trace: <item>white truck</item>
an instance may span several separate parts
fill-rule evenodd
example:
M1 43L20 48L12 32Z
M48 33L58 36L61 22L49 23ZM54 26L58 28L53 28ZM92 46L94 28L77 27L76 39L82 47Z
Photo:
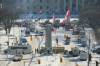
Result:
M73 57L74 56L78 56L80 53L80 51L78 47L75 47L71 49Z
M69 54L75 57L78 56L79 56L80 52L79 48L77 47L73 47L73 49L72 47L70 52L69 50Z

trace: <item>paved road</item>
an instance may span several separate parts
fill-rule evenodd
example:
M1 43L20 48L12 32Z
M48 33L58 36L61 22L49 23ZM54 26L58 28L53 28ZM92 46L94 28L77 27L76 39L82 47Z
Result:
M77 61L77 64L75 60L75 62L69 61L69 59L70 58L61 57L63 58L63 62L61 64L60 61L60 56L58 55L55 56L50 56L38 57L34 57L32 60L32 61L31 65L30 62L31 60L31 59L27 60L23 60L20 62L14 62L10 61L12 62L9 62L5 61L7 62L1 61L0 62L1 64L2 62L2 66L7 66L6 64L8 64L8 66L25 66L29 66L29 63L30 65L31 66L76 66L74 65L79 64L81 66L86 66L87 64L86 63L88 62L84 61L84 62ZM64 38L64 34L66 34L72 37L71 31L64 31L61 27L60 30L59 28L55 34L53 31L52 35L52 39L53 41L52 42L55 47L56 45L56 41L55 40L57 36L59 40L59 43L57 44L64 46L66 45L63 44ZM30 37L26 37L29 43L32 47L33 49L33 53L35 53L35 49L39 47L40 42L42 39L43 38L44 38L44 40L43 40L41 45L44 45L42 44L46 42L43 41L45 41L45 38L44 37L38 37L32 36L33 40L31 41L30 42ZM15 31L14 32L16 33L13 33L11 34L16 34L16 36L19 36L20 34L20 32L16 32L17 31L19 31L21 29L19 28L14 28L12 31L12 32L14 31L13 30L17 30ZM5 38L5 40L1 39L0 38L2 44L2 41L6 41L7 39L7 37L0 37L1 38ZM41 64L37 64L37 60L40 59L41 59ZM25 56L24 55L24 59L26 57L26 58L31 56ZM94 40L94 38L91 38L91 40ZM70 59L74 59L72 58L76 59L73 57L72 57ZM68 46L71 47L73 46ZM69 49L68 47L67 49ZM87 34L88 36L88 33Z

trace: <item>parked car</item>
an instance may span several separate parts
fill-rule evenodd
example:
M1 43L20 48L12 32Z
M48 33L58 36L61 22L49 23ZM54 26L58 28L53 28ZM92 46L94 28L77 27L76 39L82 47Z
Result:
M81 41L81 47L86 47L87 46L87 42L85 41Z
M21 55L15 55L12 59L13 62L16 62L21 61L23 56Z
M93 50L92 48L92 52L95 53L100 54L100 46L96 46Z
M79 58L80 60L85 61L88 59L88 53L84 51L80 53Z

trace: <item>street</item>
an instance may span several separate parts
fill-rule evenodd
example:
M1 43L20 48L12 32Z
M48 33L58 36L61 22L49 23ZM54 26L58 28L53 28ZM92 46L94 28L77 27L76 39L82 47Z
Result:
M2 61L2 60L6 60L6 55L4 56L5 55L1 55L2 59L0 59L2 62L2 65L4 66L3 64L10 66L16 65L16 66L20 65L18 66L30 66L28 65L33 66L31 65L38 66L55 66L53 65L58 66L62 65L61 66L67 65L71 65L70 64L74 66L76 65L74 64L77 64L81 66L84 66L84 62L85 64L85 66L86 66L87 61L80 61L79 59L79 55L78 57L66 56L64 57L61 53L61 57L60 55L55 55L57 54L50 56L39 56L41 55L36 53L35 55L35 49L39 47L41 47L45 45L45 38L42 37L44 36L39 36L35 37L33 34L32 39L32 41L30 41L30 37L25 37L30 45L32 46L33 54L32 56L31 54L23 56L23 60L19 62L5 61L6 62ZM61 46L66 48L66 50L71 51L71 48L76 46L77 48L77 44L75 44L71 42L68 44L70 45L64 45L64 35L66 35L72 38L71 39L70 41L75 41L77 40L77 37L73 35L72 36L72 31L66 31L62 29L64 28L60 28L55 31L57 32L52 32L52 46L54 47ZM87 36L91 35L90 40L91 38L91 49L92 47L94 42L96 42L94 36L93 37L93 32L88 33L89 31L93 31L91 29L87 28L86 27L86 32L85 30L87 37L85 38L89 39L89 37ZM93 64L90 66L94 66L95 65L95 60L96 60L100 61L99 57L98 59L99 54L97 57L97 54L92 54L93 58L92 59L94 62L89 64ZM5 41L6 43L8 39L7 37L8 36L1 36L0 38L4 40L1 40L0 43L3 44L8 45L6 44ZM9 42L9 44L12 45L12 44L15 40L16 39L11 39L10 37ZM13 32L13 36L14 35L17 35L17 37L21 36L17 34L21 33L19 32L15 31L17 32L14 34ZM64 58L63 59L63 62L60 63L60 57ZM37 61L39 58L41 62L41 64L38 64ZM57 44L55 39L58 38L58 44ZM5 50L4 49L4 47L3 49L1 45L1 51ZM16 28L12 28L18 30L20 28L14 27ZM79 47L81 50L84 50L84 48L82 49L80 48L82 47ZM6 50L6 48L8 47L4 46ZM6 40L5 37L6 38L7 38ZM41 41L42 39L42 43ZM87 51L86 49L85 51ZM33 59L32 57L33 55ZM21 31L21 28L20 29ZM88 44L88 41L87 42ZM68 63L65 63L66 62Z

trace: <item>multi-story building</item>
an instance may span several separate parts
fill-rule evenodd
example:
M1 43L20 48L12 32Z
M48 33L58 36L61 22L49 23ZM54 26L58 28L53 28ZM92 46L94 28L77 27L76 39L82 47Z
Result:
M87 9L91 8L94 9L92 8L100 7L100 0L81 0L80 2L81 6L80 4L81 8L82 9L84 9L89 8Z
M52 13L59 14L64 14L66 11L66 3L68 3L67 0L33 0L33 13L40 13L41 12L49 14L54 14Z
M88 25L94 29L94 33L95 33L97 41L98 41L98 44L100 44L99 41L100 43L100 34L99 36L100 32L100 29L99 31L100 27L100 18L99 20L100 16L100 0L82 0L81 5L80 16L80 20L81 24L85 24Z
M7 8L9 4L9 8L13 8L22 12L23 13L30 13L37 14L41 13L50 14L50 15L54 13L56 14L60 14L64 15L69 7L70 9L72 14L77 14L79 9L79 1L81 0L8 0L10 1L6 0L2 0L7 6Z
M16 9L21 11L23 13L28 13L32 12L32 8L33 0L13 0L16 2L15 6L16 4Z
M13 0L8 0L10 1L6 0L1 0L2 8L9 9L10 10L11 9L15 9L15 1Z
M32 11L32 7L31 9L33 3L32 0L0 0L1 4L0 2L0 7L5 8L11 10L12 10L12 9L16 11L17 10L21 11L23 13L27 13Z
M72 15L77 15L79 12L80 8L80 4L81 0L69 0L69 5L71 12Z

